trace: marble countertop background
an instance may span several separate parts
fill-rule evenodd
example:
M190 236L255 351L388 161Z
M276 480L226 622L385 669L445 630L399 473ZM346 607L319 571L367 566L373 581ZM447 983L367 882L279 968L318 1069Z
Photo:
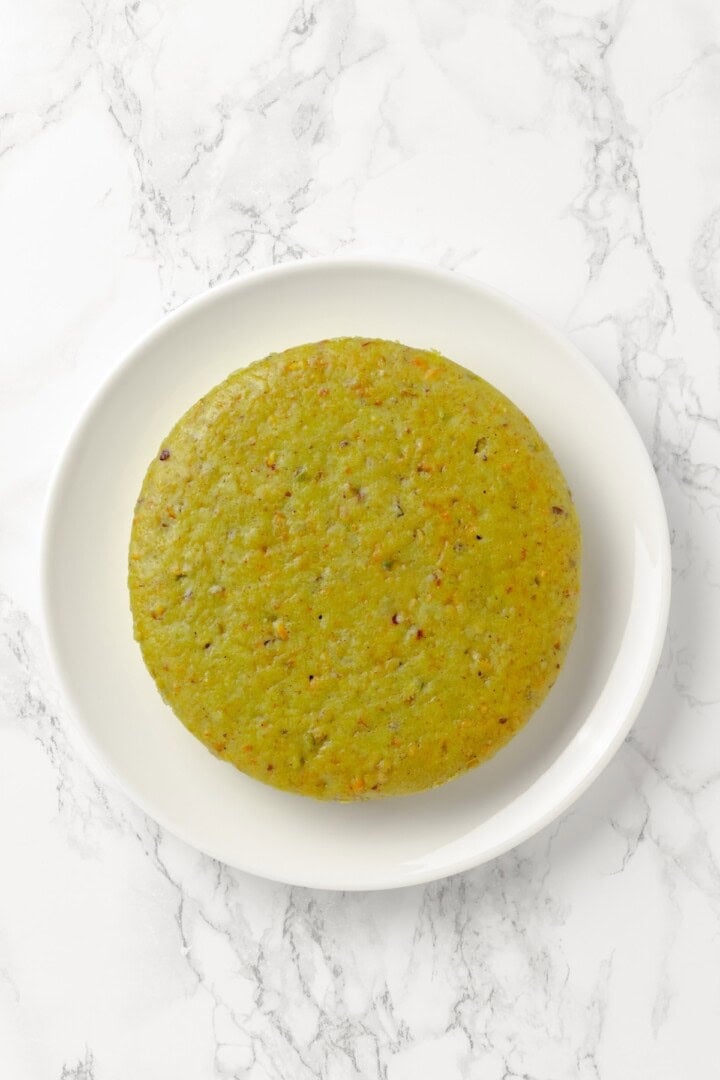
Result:
M0 1075L8 1080L246 1080L707 1080L720 1075L720 490L720 10L716 0L233 0L6 0L0 46L0 484ZM234 872L185 847L90 773L48 668L39 632L38 535L49 475L82 408L128 346L163 314L209 286L273 263L341 252L406 256L461 270L511 293L562 328L589 356L626 403L652 454L667 504L674 547L674 591L669 632L656 682L637 725L607 771L565 816L530 842L486 867L425 887L372 895L319 893L271 884Z

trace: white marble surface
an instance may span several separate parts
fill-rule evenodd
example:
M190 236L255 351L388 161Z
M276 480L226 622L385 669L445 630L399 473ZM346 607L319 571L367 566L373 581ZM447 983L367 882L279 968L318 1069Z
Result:
M115 0L4 0L0 46L0 267L1 283L0 506L0 1075L9 1080L192 1080L201 1077L295 1080L686 1080L720 1076L716 1037L720 998L720 9L713 0L299 0L135 0L125 5ZM374 895L322 894L265 883L222 867L175 841L89 772L47 667L39 633L38 538L49 474L82 407L128 345L164 312L212 284L270 263L335 252L399 254L460 269L512 293L566 330L617 388L650 448L666 499L674 543L674 593L669 634L655 686L630 738L592 789L556 825L492 865L427 887Z

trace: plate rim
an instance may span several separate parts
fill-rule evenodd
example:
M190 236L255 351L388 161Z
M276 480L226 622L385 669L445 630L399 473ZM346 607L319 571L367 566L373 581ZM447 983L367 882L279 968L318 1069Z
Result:
M40 546L40 585L43 640L55 681L66 707L67 718L88 755L92 771L99 771L145 814L178 839L223 864L264 879L288 885L333 891L370 892L420 885L461 873L496 859L545 829L576 801L607 767L632 727L654 681L666 635L670 605L672 572L670 534L665 504L650 454L629 412L599 370L565 333L514 297L467 274L417 260L370 255L310 257L249 271L204 290L165 314L123 350L97 388L84 400L49 479L42 519ZM658 527L656 573L658 593L658 615L633 698L604 749L576 782L552 799L543 811L482 852L446 860L442 867L397 865L391 873L350 880L334 876L332 871L286 877L263 868L254 857L242 865L205 843L201 847L163 814L136 786L118 773L111 760L93 738L69 687L52 617L52 536L62 510L62 496L76 452L94 415L126 371L166 331L211 304L223 294L243 291L247 286L269 278L291 277L309 271L336 270L395 271L473 289L528 323L569 354L616 413L646 470L652 497L652 511Z

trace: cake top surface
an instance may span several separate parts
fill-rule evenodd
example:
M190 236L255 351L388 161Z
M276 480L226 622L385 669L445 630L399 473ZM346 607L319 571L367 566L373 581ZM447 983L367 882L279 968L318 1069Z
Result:
M214 752L263 782L318 798L350 799L409 793L442 783L492 755L523 725L541 702L557 676L574 627L579 585L580 529L567 484L549 449L527 418L493 386L436 353L375 339L339 338L290 349L238 370L194 405L167 436L148 470L135 511L130 547L129 582L136 637L160 692L186 726Z

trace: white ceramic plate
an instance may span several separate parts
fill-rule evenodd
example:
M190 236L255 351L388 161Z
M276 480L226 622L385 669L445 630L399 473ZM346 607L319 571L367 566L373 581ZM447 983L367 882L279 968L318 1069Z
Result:
M669 599L669 541L664 508L648 455L625 410L596 370L564 339L510 300L458 275L399 263L344 259L296 264L254 274L208 293L168 317L130 353L93 403L73 437L56 479L46 522L44 568L47 634L64 690L87 743L120 786L152 817L194 846L236 867L280 881L333 889L378 889L432 880L489 860L541 829L574 801L609 761L631 725L650 686L664 635ZM574 492L585 540L579 627L562 673L544 705L520 734L490 762L437 790L414 796L351 805L322 803L265 787L215 758L189 734L160 699L133 639L126 584L127 547L133 507L145 470L166 432L194 401L233 370L272 351L338 334L377 336L443 352L494 383L525 411L551 446Z

